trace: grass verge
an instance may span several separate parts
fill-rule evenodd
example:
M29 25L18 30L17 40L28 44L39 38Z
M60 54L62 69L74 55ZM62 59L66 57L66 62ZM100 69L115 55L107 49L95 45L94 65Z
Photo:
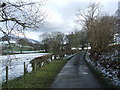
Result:
M66 64L68 60L67 59L65 60L55 60L48 64L46 64L42 67L38 69L36 73L32 72L26 74L25 77L23 76L19 78L13 79L15 80L10 80L9 83L8 88L49 88L52 83L57 75L65 64ZM4 82L2 86L4 88L6 88L6 86Z

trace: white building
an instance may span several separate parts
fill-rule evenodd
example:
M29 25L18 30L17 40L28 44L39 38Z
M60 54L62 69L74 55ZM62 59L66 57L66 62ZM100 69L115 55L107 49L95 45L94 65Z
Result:
M116 44L120 44L120 0L118 3L118 23L117 34L115 36L116 40Z

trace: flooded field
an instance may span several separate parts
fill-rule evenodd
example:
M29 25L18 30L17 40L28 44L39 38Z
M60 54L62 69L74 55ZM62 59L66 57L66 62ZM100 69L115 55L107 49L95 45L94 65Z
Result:
M30 62L31 60L37 57L43 56L48 54L50 53L32 53L30 54L22 54L8 55L0 56L0 65L1 63L0 67L1 65L0 70L0 75L2 78L2 82L5 82L6 74L6 73L5 69L8 64L9 71L8 69L9 75L8 73L9 79L9 80L13 79L22 75L23 75L24 71L24 61L27 67L27 71L30 72L32 71L32 68Z

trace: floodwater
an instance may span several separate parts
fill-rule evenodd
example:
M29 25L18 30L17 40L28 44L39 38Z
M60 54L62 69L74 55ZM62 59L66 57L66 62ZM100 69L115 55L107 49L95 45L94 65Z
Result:
M9 80L13 79L17 77L19 77L24 74L24 62L25 62L27 69L28 72L31 72L32 71L32 67L31 66L30 61L37 57L43 56L48 54L50 53L32 53L28 54L22 54L8 55L0 56L0 65L1 63L0 68L0 77L2 77L2 82L5 82L6 80L6 72L5 68L8 64L9 71L8 69L8 78Z

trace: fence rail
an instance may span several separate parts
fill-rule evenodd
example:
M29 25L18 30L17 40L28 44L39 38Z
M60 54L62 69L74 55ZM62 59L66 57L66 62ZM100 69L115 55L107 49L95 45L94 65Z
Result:
M52 56L53 57L52 53L51 55L47 55L38 57L34 59L30 62L29 63L32 63L32 70L35 74L37 70L37 68L42 67L44 64L48 64L53 60ZM9 84L9 78L8 80L9 76L9 69L8 64L5 68L6 72L6 83L5 81L6 85L6 88L8 88ZM24 61L23 64L23 68L24 66L23 70L24 70L23 76L26 77L24 76L28 73L27 68L28 64L27 65Z

